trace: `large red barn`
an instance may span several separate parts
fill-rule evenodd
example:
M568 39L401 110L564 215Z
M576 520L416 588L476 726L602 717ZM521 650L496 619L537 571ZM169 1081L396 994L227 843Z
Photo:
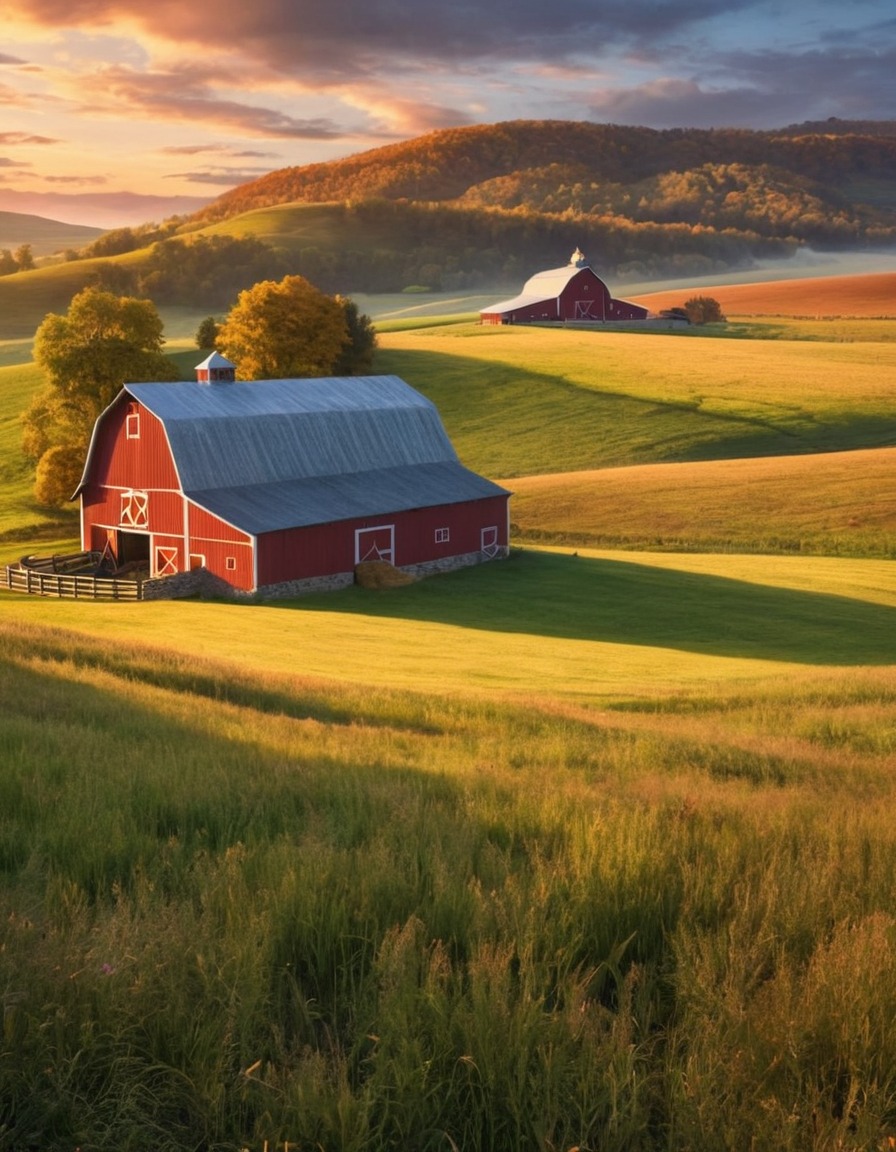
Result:
M517 324L545 322L566 322L597 323L639 321L647 318L648 310L639 305L612 297L608 288L589 265L585 256L577 249L566 266L537 273L526 282L521 293L514 298L494 304L479 313L482 324Z
M509 492L461 465L432 403L396 376L352 377L235 382L231 364L215 354L198 367L196 382L127 384L96 422L80 486L82 548L112 555L117 563L142 562L159 578L203 567L241 592L274 595L351 583L358 562L379 558L411 572L446 569L507 555Z

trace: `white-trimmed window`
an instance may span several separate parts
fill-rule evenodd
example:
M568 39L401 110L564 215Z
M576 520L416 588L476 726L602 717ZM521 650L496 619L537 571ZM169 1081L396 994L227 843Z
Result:
M189 570L194 570L205 567L206 559L203 554L199 554L191 553L189 557Z
M148 493L141 491L128 489L121 492L121 501L120 524L125 527L142 528L148 528Z
M446 527L441 528L436 528L434 537L435 543L440 544L448 543L450 540L450 530Z
M140 438L140 416L139 412L128 412L126 419L126 438L130 440Z
M225 570L230 571L235 571L237 566L236 557L232 556L226 556L225 559Z

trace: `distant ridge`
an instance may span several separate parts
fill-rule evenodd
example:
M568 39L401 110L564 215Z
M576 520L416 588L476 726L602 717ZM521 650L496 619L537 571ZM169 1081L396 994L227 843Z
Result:
M0 211L0 248L14 250L24 244L30 244L34 256L48 255L69 248L78 249L102 234L102 229L65 223L30 214Z

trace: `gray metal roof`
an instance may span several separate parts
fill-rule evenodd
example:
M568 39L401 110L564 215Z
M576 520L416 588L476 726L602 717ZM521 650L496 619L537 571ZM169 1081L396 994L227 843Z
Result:
M360 473L321 476L241 487L193 491L186 493L195 503L237 527L255 534L361 517L370 517L506 494L505 490L451 460L428 464L372 470Z
M461 466L434 405L397 376L369 376L207 384L195 382L125 384L124 390L163 423L183 491L194 501L235 526L253 534L280 529L506 494L506 490Z

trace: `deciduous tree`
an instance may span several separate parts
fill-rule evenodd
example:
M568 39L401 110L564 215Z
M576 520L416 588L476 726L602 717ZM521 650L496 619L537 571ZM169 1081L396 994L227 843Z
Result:
M692 324L701 324L725 321L720 304L714 297L695 296L687 300L683 306L688 318Z
M72 299L67 315L48 314L36 332L33 357L46 375L47 387L37 395L23 417L23 449L38 466L37 498L52 504L63 502L49 475L66 461L66 485L72 471L72 458L84 459L94 421L126 381L176 380L178 374L162 352L162 323L152 302L118 295L96 288L86 288Z
M200 350L213 349L217 346L219 328L219 324L215 317L210 315L204 318L200 323L197 330L195 338L196 345Z
M349 337L345 310L337 300L321 292L301 276L288 276L279 282L263 281L242 292L217 334L219 350L236 364L238 376L243 380L325 376L334 373Z

